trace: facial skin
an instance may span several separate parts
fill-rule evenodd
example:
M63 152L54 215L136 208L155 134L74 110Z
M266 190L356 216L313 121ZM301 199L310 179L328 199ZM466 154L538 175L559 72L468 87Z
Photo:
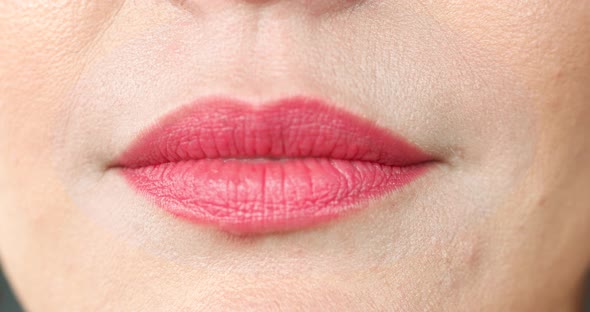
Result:
M425 1L280 1L160 0L136 1L0 0L0 259L23 304L31 311L143 311L577 311L584 275L590 265L590 139L590 0L480 1L457 0ZM165 114L199 97L219 94L260 102L284 96L303 94L328 99L336 105L388 128L441 159L426 176L389 197L372 200L363 211L320 227L294 232L248 237L237 237L170 217L136 194L109 164L148 126Z

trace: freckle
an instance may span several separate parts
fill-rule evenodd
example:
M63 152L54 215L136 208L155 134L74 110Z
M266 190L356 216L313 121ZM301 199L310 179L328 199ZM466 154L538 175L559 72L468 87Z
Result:
M544 197L540 199L538 203L538 206L545 206L546 202L546 198Z
M483 251L482 250L481 240L474 238L463 243L463 247L464 253L462 257L463 264L467 272L472 272L477 271L480 264Z
M166 49L168 53L179 53L180 51L180 46L179 42L175 41L172 41L167 47L167 49Z
M566 78L566 72L563 67L561 67L555 72L555 76L554 76L556 81L560 81Z
M477 267L478 264L480 259L481 253L481 249L479 245L477 244L473 244L475 245L472 245L469 251L467 259L466 259L469 266L473 268Z

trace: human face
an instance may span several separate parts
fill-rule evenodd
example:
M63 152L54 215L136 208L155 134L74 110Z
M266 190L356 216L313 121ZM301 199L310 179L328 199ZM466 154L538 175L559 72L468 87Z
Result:
M574 309L584 274L590 263L590 159L590 23L590 2L581 0L481 1L455 0L427 1L218 1L136 1L0 0L0 254L2 263L25 306L31 311L90 311L295 310L348 311L549 311ZM297 97L314 98L390 132L429 155L428 170L404 186L356 204L360 209L330 221L281 231L242 234L174 216L128 182L120 166L113 166L143 135L168 116L196 100L212 97L236 98L254 111L269 109L273 100ZM206 187L207 180L193 187Z

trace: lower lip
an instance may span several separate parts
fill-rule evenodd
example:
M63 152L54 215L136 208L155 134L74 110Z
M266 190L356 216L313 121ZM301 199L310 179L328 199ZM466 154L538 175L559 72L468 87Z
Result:
M426 172L431 160L425 153L396 137L362 119L343 111L339 111L318 101L304 98L294 98L269 104L257 109L246 103L223 99L202 101L171 114L135 143L120 159L118 165L127 181L140 193L148 197L159 207L185 220L240 235L296 230L327 222L359 209L368 200L383 196L411 182ZM337 121L338 129L324 130L317 118ZM341 151L333 151L344 134L351 135ZM292 127L293 120L303 120L304 127ZM298 136L292 143L284 137ZM312 145L301 143L312 138ZM374 148L375 145L384 145L382 149ZM359 151L368 156L358 156ZM274 147L281 145L280 151Z

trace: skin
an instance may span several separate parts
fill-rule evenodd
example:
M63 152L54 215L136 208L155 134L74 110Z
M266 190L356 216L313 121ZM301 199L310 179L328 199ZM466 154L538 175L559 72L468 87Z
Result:
M408 1L278 1L161 0L139 1L0 0L0 260L26 310L36 311L188 311L579 311L584 277L590 266L590 139L590 0ZM109 164L148 126L165 114L197 98L214 94L228 95L260 103L277 97L301 94L320 97L402 135L439 159L432 171L402 191L368 202L362 211L317 228L252 237L238 237L173 218L133 192Z

